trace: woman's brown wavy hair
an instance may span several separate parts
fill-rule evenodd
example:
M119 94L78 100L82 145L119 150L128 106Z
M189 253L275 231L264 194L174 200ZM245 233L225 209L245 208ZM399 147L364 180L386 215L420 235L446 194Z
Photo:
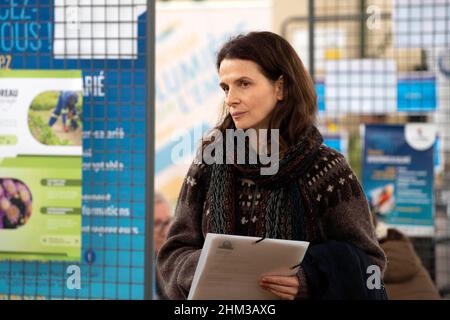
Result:
M221 63L224 59L237 59L253 61L260 67L260 71L270 80L275 81L283 75L284 85L284 95L283 100L278 102L271 115L268 129L279 129L280 140L279 145L281 154L298 141L304 130L316 122L317 104L317 99L313 81L293 47L283 37L271 32L251 32L245 35L239 35L232 38L222 46L217 55L216 66L218 71ZM222 119L215 128L224 134L226 129L236 129L233 120L224 103ZM203 147L210 143L204 142Z

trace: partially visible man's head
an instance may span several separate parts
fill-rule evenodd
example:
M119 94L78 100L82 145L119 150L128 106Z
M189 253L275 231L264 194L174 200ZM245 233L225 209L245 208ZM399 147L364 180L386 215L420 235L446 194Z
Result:
M68 104L69 106L74 107L78 102L78 92L74 91L67 91L69 92L65 92L67 98Z
M172 217L172 211L169 203L161 193L156 192L154 202L154 249L157 254L159 250L166 240L168 231Z

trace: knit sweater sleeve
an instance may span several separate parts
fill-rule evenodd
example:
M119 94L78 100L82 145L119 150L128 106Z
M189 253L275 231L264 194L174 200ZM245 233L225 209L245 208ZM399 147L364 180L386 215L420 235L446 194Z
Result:
M206 184L206 165L193 163L190 167L182 185L176 206L174 220L169 230L167 240L160 250L157 257L157 266L163 286L168 298L178 300L187 298L204 241L204 236L202 230L202 215Z
M325 146L321 147L320 157L314 166L308 182L311 194L311 200L317 208L323 235L325 236L325 240L347 241L351 243L366 253L373 262L380 267L383 275L386 265L386 257L376 237L369 207L368 201L360 184L357 177L347 162L343 155L332 149Z

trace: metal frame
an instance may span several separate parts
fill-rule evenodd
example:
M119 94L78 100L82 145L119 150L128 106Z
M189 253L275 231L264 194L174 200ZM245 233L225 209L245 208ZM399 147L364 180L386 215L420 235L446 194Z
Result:
M365 51L366 43L366 30L365 21L370 15L366 13L366 0L360 0L360 14L331 15L321 16L316 16L315 9L314 0L308 0L308 16L292 16L285 19L281 25L281 35L286 38L288 34L288 29L291 24L302 22L308 22L309 44L309 71L313 79L315 78L314 58L315 46L314 36L315 30L315 24L319 22L349 21L360 22L360 57L362 58L366 56L366 49ZM380 16L381 19L391 19L391 13L382 13Z
M281 25L281 35L286 38L288 37L288 31L290 26L295 23L307 23L308 27L309 41L308 55L309 57L309 72L312 78L315 79L315 45L314 36L316 23L325 22L348 21L360 22L359 45L359 54L360 58L366 58L366 41L367 31L366 22L370 15L366 13L367 7L367 0L360 0L360 9L359 14L327 15L321 16L316 16L314 0L308 0L308 16L291 16L285 19ZM432 279L436 284L436 245L449 245L450 236L441 237L428 238L416 237L411 239L415 246L418 253L421 258L424 265L428 270ZM450 294L450 284L445 284L437 289L443 297ZM390 20L392 17L392 13L380 13L380 20ZM421 255L425 249L427 255ZM450 210L450 203L447 209Z
M146 225L145 232L146 236L145 245L145 249L146 255L144 264L145 268L145 276L144 281L145 285L144 292L144 299L149 300L153 299L154 276L155 266L154 254L153 223L154 211L153 213L154 193L154 148L155 126L154 122L155 116L154 104L155 88L153 84L155 83L155 29L155 0L147 0L146 26L147 40L146 47L147 45L146 77L148 86L146 100L147 109L146 118L147 122L146 127L146 137L147 141L146 148L146 190L147 194L146 201Z

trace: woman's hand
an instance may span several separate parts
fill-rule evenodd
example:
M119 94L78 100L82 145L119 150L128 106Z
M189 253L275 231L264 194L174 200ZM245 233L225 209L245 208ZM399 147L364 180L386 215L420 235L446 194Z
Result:
M263 276L260 281L260 285L263 289L273 293L278 296L282 299L289 300L293 300L296 296L299 290L299 286L300 286L298 278L295 274L294 276Z

